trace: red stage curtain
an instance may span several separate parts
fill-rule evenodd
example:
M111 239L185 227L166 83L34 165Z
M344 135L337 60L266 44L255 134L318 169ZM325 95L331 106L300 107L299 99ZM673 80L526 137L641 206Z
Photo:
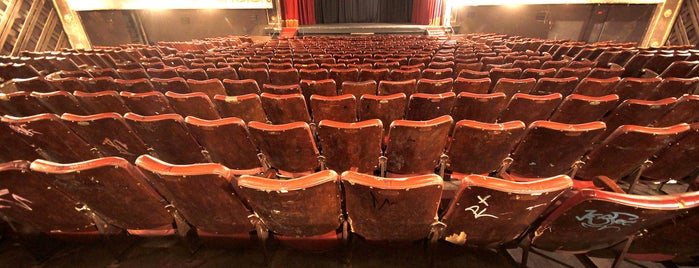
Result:
M444 7L444 0L413 0L412 22L416 24L427 25L441 25L441 19Z
M299 16L298 16L300 24L303 25L316 24L316 18L314 0L298 0L298 8Z
M284 20L298 20L299 18L299 9L298 0L282 0L281 2L282 18Z

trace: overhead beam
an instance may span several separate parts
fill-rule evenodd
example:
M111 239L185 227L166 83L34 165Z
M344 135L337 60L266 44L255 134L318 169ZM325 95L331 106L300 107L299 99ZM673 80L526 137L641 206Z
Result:
M54 7L61 22L65 33L72 48L77 49L90 49L91 45L84 28L78 15L76 11L71 9L70 8L66 0L53 0Z
M658 47L664 45L673 27L673 25L678 15L683 0L665 0L665 1L657 5L652 18L644 36L643 40L640 45L642 47Z

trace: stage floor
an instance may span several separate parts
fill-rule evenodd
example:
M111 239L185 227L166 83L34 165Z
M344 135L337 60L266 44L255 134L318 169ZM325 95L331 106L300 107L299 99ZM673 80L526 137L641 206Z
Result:
M356 34L425 34L428 28L435 28L435 26L424 25L406 24L380 23L341 23L337 24L326 24L306 25L298 26L297 35L328 35L339 34L343 35Z

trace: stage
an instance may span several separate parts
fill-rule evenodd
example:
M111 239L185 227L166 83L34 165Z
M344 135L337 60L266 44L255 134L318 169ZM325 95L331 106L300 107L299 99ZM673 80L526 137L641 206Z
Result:
M427 34L428 31L439 31L449 33L453 33L452 27L407 24L376 23L342 23L338 24L328 24L302 25L298 27L296 34L300 36L307 35L341 35L364 34L418 34L422 35Z

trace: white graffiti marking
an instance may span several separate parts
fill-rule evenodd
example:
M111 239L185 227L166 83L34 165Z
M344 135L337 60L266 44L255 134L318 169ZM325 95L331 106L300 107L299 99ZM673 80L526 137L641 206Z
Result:
M469 207L465 209L465 211L469 211L473 213L474 217L477 219L481 217L487 217L498 218L497 216L490 214L486 214L487 207L489 205L486 200L492 196L489 195L484 198L480 197L482 196L477 196L478 200L479 200L478 204ZM482 208L482 210L479 204L484 204L486 207Z
M582 216L576 216L576 219L581 222L581 226L588 228L596 228L597 230L614 229L617 231L621 230L621 226L628 226L632 224L636 223L639 218L637 215L623 212L613 212L606 214L596 213L596 210L586 210L586 214Z
M117 150L120 154L129 155L134 155L128 151L128 146L122 142L118 140L113 140L113 141L108 138L105 138L102 143L104 145L110 146Z
M14 131L20 134L31 137L35 135L35 134L39 134L41 135L42 133L36 131L31 129L27 129L27 124L15 125L10 124L9 127Z
M10 194L9 190L7 189L0 189L0 208L10 208L12 204L30 211L32 211L32 208L28 205L32 203L32 202L28 200L27 199L15 194ZM5 195L9 195L7 199L3 196L7 196ZM6 203L11 205L3 205L3 203Z

